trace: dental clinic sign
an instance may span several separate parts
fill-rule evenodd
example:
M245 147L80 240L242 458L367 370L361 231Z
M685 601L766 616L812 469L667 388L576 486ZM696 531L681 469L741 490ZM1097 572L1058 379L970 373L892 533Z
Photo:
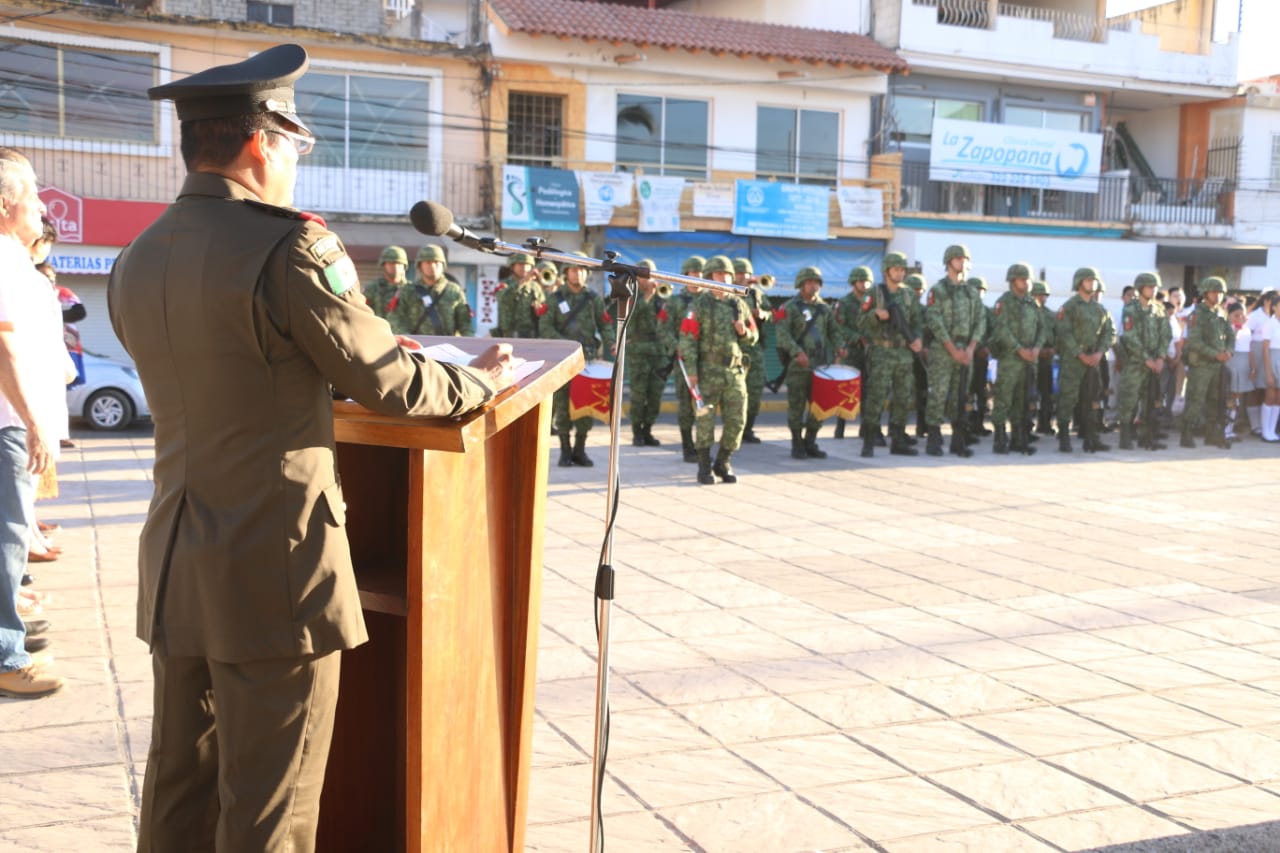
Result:
M946 119L934 119L930 155L930 180L1097 193L1099 185L1102 135L1095 134Z

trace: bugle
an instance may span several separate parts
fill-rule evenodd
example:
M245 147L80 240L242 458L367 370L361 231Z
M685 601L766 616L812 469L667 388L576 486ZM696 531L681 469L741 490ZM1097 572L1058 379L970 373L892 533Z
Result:
M657 296L664 299L668 299L672 296L673 290L673 286L671 283L664 281L660 281L657 285L655 291Z
M776 276L769 274L765 274L758 277L755 283L761 288L766 290L772 288L776 282Z

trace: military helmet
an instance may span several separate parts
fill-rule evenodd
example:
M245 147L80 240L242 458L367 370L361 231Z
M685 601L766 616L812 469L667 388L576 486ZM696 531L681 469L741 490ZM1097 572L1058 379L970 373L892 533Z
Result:
M681 267L681 273L687 275L691 273L703 273L706 262L706 258L698 255L692 255L685 260Z
M734 263L727 255L714 255L706 261L702 269L703 275L709 275L713 273L722 272L734 273Z
M1073 290L1078 289L1080 284L1087 279L1095 279L1101 284L1100 276L1097 270L1091 267L1081 267L1076 270L1073 276Z
M572 251L567 253L575 257L586 259L589 257L586 254L580 251ZM584 267L584 265L570 262L565 262L564 265L565 269L572 267Z
M395 263L407 266L408 260L406 251L400 246L391 245L383 249L379 257L379 263Z
M432 244L428 244L421 247L418 252L415 259L415 265L425 262L438 261L447 264L447 259L443 250L439 245Z
M534 267L540 272L544 272L548 271L559 275L559 271L556 264L548 260L539 260Z
M1032 282L1030 291L1031 295L1050 295L1050 287L1045 281L1037 280Z
M920 292L924 290L926 283L924 278L922 275L912 273L905 278L904 283L915 291Z
M886 270L891 268L898 267L904 268L908 267L908 262L905 254L896 251L887 253L884 257L881 268Z
M874 274L870 268L866 266L857 266L849 273L848 280L849 285L859 281L863 281L870 282L874 280Z
M1013 281L1017 279L1030 279L1032 274L1029 265L1025 263L1019 262L1009 265L1006 275L1006 281Z
M983 291L987 291L988 287L985 277L980 276L971 276L966 281L966 285L975 289Z
M740 257L733 260L733 271L737 274L741 274L754 275L754 270L753 265L750 259L745 257Z
M1150 272L1144 272L1135 277L1134 286L1139 289L1149 286L1153 286L1158 289L1161 287L1161 280L1158 273Z
M807 266L802 268L797 272L794 283L795 287L799 287L804 282L808 280L816 280L821 284L823 280L823 276L819 268L815 266Z
M635 266L644 267L650 270L656 270L656 264L651 258L644 258L637 262Z
M1226 283L1223 278L1216 276L1211 276L1202 280L1199 286L1200 293L1207 293L1211 292L1226 293L1227 289Z
M947 247L944 253L944 265L950 263L950 261L956 258L970 258L970 254L968 248L962 244L954 244Z
M533 256L527 253L521 252L511 254L508 258L508 264L513 265L521 263L532 265L536 262Z

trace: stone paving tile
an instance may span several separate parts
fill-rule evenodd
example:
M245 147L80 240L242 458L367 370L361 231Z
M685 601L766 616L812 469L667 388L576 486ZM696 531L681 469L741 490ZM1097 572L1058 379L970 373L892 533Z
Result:
M1009 820L1016 820L1060 814L1120 804L1121 800L1101 789L1040 761L1025 760L986 766L974 767L929 774L929 778Z
M1123 743L1054 756L1050 763L1069 770L1136 803L1142 803L1183 794L1222 789L1238 785L1238 780L1144 743Z
M998 820L981 810L920 778L901 777L884 780L829 786L800 791L801 795L844 823L882 844L890 840L997 824Z
M995 853L1046 853L1055 849L1015 826L997 825L967 830L922 836L887 842L883 846L890 853Z
M833 819L793 792L769 792L753 796L684 805L663 809L662 815L685 836L696 840L701 849L712 851L750 850L767 851L796 851L840 847L845 848L859 841L858 836L839 821Z
M1280 728L1271 728L1272 734L1247 730L1232 730L1159 740L1154 743L1161 749L1192 759L1226 774L1253 783L1274 782L1280 778Z
M624 783L644 805L658 809L687 803L730 799L770 792L777 789L776 782L727 749L703 749L676 753L646 755L609 762L608 772ZM580 804L582 816L586 816L590 800L586 805Z
M900 686L901 690L921 702L955 717L1003 710L1027 708L1043 704L1043 700L1021 690L1008 686L995 678L981 673L965 673L956 675L904 681Z
M120 764L72 767L41 772L0 776L0 801L6 805L0 812L0 832L129 814L133 805L127 777Z
M1258 824L1275 824L1277 815L1280 811L1280 796L1265 789L1245 786L1172 798L1151 803L1153 809L1173 819L1200 830L1214 830Z
M1280 723L1280 702L1274 694L1256 688L1252 685L1229 683L1200 686L1161 692L1161 698L1194 708L1204 713L1216 716L1242 726L1257 727Z
M919 774L927 774L944 770L1024 759L1023 754L968 726L949 720L941 720L932 722L908 723L861 731L854 734L858 741Z
M131 813L126 812L111 817L76 821L60 821L48 824L0 831L0 849L19 851L26 853L66 853L70 851L82 851L96 853L132 853L136 848L137 841Z
M1154 696L1138 695L1109 698L1071 704L1067 707L1075 713L1123 732L1134 738L1149 739L1230 728L1229 723Z
M1079 700L1134 693L1134 688L1077 664L1052 664L1004 670L991 674L994 679L1051 703L1060 704ZM1093 669L1099 668L1099 663L1091 664Z
M865 685L836 690L795 694L789 697L790 701L840 730L849 731L898 723L941 718L938 712L888 687L881 685Z
M1156 838L1167 838L1187 835L1187 830L1177 824L1135 806L1123 806L1076 813L1020 822L1020 826L1037 836L1056 845L1063 850L1082 851Z

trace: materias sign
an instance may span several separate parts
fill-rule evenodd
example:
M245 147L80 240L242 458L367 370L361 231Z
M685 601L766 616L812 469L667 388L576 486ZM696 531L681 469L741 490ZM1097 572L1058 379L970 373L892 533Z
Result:
M1097 193L1099 188L1102 136L1097 134L948 119L934 119L930 155L930 181L941 181Z
M736 182L735 209L732 234L814 240L828 239L831 190L827 187L779 182L740 180Z

